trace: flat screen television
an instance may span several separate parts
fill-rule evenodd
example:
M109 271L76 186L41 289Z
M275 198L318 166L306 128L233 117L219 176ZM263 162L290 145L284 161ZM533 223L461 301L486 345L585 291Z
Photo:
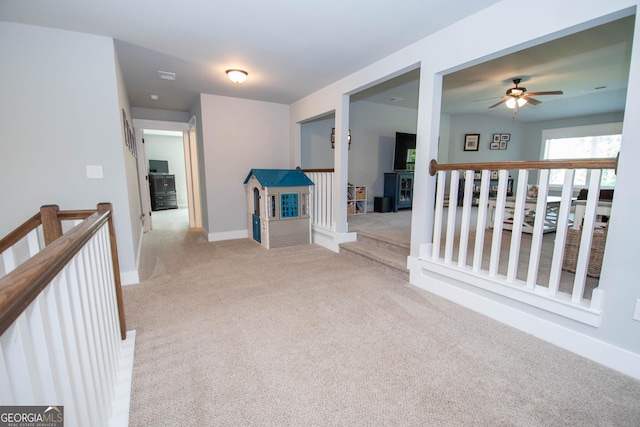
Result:
M399 132L396 132L395 147L393 169L396 170L414 170L415 162L416 140L416 134Z
M168 161L164 160L149 160L149 173L161 173L168 174L169 172Z

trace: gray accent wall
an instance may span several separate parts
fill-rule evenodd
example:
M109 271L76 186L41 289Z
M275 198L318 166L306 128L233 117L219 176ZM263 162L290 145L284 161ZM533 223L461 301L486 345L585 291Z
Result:
M200 182L207 196L203 203L207 205L206 219L202 222L210 240L219 240L248 237L246 218L246 191L243 183L251 168L289 168L289 109L287 105L204 94L200 94L200 106L192 111L201 115L196 119L199 124L199 154L204 177Z
M0 235L4 236L38 211L44 204L58 204L61 209L91 209L101 202L111 202L114 207L120 266L124 282L137 282L136 253L141 231L140 225L132 223L132 203L140 199L134 192L138 185L128 182L135 173L135 160L123 143L122 108L128 109L128 102L122 88L112 38L13 23L0 22L0 45L2 93L0 101L0 127L3 133L0 145L0 181L6 184L3 202L0 206ZM86 165L99 165L103 167L104 179L88 179L86 173Z

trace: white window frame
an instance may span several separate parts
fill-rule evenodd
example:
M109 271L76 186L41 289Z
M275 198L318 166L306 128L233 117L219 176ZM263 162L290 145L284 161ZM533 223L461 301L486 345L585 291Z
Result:
M279 197L279 193L268 193L266 198L267 208L266 206L267 219L275 221L280 219Z
M545 161L546 157L547 145L546 141L550 139L571 138L575 138L591 136L597 136L617 134L622 134L623 122L614 122L612 123L607 123L591 125L576 126L550 129L543 129L542 134L540 158ZM561 187L561 185L549 183L549 186L555 188ZM587 185L582 184L580 185L575 185L574 188L585 188ZM589 171L587 171L586 183L589 183ZM611 188L609 187L603 186L600 188Z

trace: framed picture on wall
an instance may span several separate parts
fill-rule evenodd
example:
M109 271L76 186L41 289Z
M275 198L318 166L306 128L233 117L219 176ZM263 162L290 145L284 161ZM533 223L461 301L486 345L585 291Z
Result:
M464 151L478 151L479 147L480 134L465 134L464 149Z
M499 148L502 150L506 150L507 148L507 140L501 140L499 144Z
M495 141L495 140L490 143L490 149L492 150L496 150L500 149L500 141Z
M510 134L501 134L500 137L500 141L509 141L510 139Z
M501 139L501 134L493 134L493 140L494 144L495 142L499 143Z

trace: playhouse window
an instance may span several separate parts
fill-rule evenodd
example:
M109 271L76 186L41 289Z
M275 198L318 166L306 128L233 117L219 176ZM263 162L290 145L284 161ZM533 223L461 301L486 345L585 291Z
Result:
M288 194L280 194L281 202L281 218L298 218L298 193L290 193Z
M309 216L309 193L302 193L301 195L300 208L300 215L301 217L305 217Z
M268 200L268 214L269 218L277 218L277 212L276 205L277 195L269 195Z

